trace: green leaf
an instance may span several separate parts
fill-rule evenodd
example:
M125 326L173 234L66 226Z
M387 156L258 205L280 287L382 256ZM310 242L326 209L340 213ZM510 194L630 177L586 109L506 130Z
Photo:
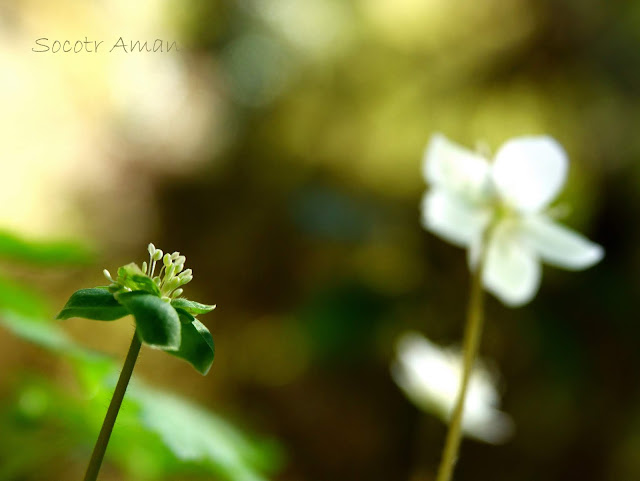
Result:
M129 387L112 436L107 459L125 471L131 479L149 480L199 478L226 481L267 481L283 463L282 450L272 439L260 439L243 431L222 417L170 392L152 389L136 378ZM0 412L0 416L18 415L32 423L32 430L26 437L23 425L4 422L0 445L0 458L7 457L13 464L4 463L0 468L0 479L12 479L32 473L34 478L58 458L92 446L103 419L104 411L117 380L120 364L100 354L83 349L66 336L58 323L10 317L3 322L11 331L39 345L72 359L83 396L71 395L68 389L58 388L45 378L34 384L34 379L20 378L28 391L20 395L20 402L8 402ZM62 432L65 443L56 445L56 450L48 452L49 432ZM31 454L18 459L17 455L31 450ZM18 431L5 428L15 426Z
M183 298L177 298L179 299L174 299L170 302L175 308L179 308L184 310L190 314L195 315L201 314L205 314L215 309L216 305L207 305L203 304Z
M50 315L50 310L46 299L38 292L27 286L22 285L11 279L0 276L0 308L5 309L9 309L24 315L36 317L44 317Z
M179 350L181 325L177 312L169 303L154 295L144 291L116 293L116 299L130 311L135 317L138 334L142 342L154 348Z
M190 402L171 393L153 389L139 383L131 386L127 394L131 400L138 403L140 410L139 416L144 427L158 434L164 443L176 457L183 461L207 465L220 479L239 481L266 481L268 477L263 472L272 472L282 464L282 452L275 443L268 441L258 441L250 437L222 418Z
M65 241L43 242L28 241L6 231L0 231L0 257L8 259L46 265L65 264L87 264L91 259L92 255L89 249L79 244Z
M145 291L160 296L161 294L159 289L155 282L142 271L138 265L134 263L130 263L118 269L118 281L133 291Z
M142 290L153 294L157 296L161 296L159 288L156 284L152 279L145 275L132 275L127 281L126 285L133 290Z
M265 439L246 432L220 416L170 392L150 388L135 379L128 389L110 441L105 460L122 470L124 478L145 481L156 481L186 479L229 481L268 481L283 462L282 449L270 438ZM75 453L86 451L92 447L103 420L104 412L118 377L119 363L102 379L99 391L70 392L68 386L60 386L43 376L24 374L19 377L16 392L5 396L0 406L0 421L3 429L0 438L0 480L41 479L44 470L54 479L66 479L58 465L60 459L71 459ZM55 433L58 442L52 443L51 433Z
M185 311L178 308L177 310L181 323L181 342L178 350L167 350L168 353L185 360L191 364L201 374L206 375L210 368L214 360L215 350L213 339L208 329L199 321Z
M82 289L78 290L71 296L62 310L56 317L58 319L67 319L73 317L79 317L93 320L110 321L121 318L129 314L129 311L115 299L113 294L109 292L106 288L98 287L99 288Z
M34 318L21 315L11 311L0 312L0 324L7 328L10 332L16 336L52 351L65 353L76 349L75 344L57 324L40 318Z
M141 268L137 264L132 262L132 263L127 264L118 268L118 276L124 279L133 275L145 275Z

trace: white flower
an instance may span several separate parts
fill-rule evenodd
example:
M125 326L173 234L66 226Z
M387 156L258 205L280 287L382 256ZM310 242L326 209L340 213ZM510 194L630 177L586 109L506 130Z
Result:
M492 164L480 155L453 143L440 134L435 134L424 155L423 174L431 188L424 196L422 204L422 223L425 228L456 245L468 248L470 265L475 266L484 234L489 226L493 226L487 241L483 280L485 287L507 305L516 306L529 302L535 295L540 284L541 270L540 261L570 270L586 269L603 258L603 249L577 233L556 223L546 211L565 183L568 166L567 157L562 147L549 136L521 137L507 141L498 151Z
M462 357L457 350L438 347L416 332L410 332L403 335L397 343L397 359L392 366L392 375L395 381L402 389L410 400L423 410L433 413L447 423L456 402L461 379ZM513 433L514 427L511 418L506 414L498 410L499 396L494 384L494 380L486 369L477 362L470 377L462 422L462 430L466 435L485 442L496 444L506 441Z

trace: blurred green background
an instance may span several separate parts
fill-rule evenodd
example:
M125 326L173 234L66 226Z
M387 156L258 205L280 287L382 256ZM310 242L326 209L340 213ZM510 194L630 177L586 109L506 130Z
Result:
M184 254L196 276L186 294L219 307L201 320L211 329L217 346L215 365L204 379L185 363L145 348L135 373L149 384L175 393L217 413L257 440L263 461L254 463L269 479L291 481L433 479L444 441L445 425L409 404L390 378L396 337L410 327L445 345L460 340L469 280L464 253L421 230L418 206L425 187L420 171L421 154L432 132L439 131L468 147L484 141L494 152L510 136L547 133L559 140L572 159L568 186L559 201L573 207L566 222L606 248L605 261L586 272L570 273L545 268L542 289L531 305L513 311L490 299L481 353L502 371L504 410L514 418L518 432L507 445L496 447L465 440L456 480L640 480L640 328L632 307L639 297L639 166L640 2L497 0L472 2L437 0L223 0L63 1L25 0L0 3L0 161L2 168L0 228L30 242L26 250L3 248L0 307L49 320L76 288L103 284L101 269L144 260L147 243ZM19 320L4 316L9 330L0 334L0 478L10 480L80 479L97 428L86 421L103 415L107 399L83 419L88 403L76 386L68 358L61 357L58 341L27 342ZM252 479L244 472L173 468L154 434L144 439L126 419L119 425L123 458L114 457L102 472L104 481L143 479ZM122 361L132 332L132 322L101 323L75 319L62 324L69 339ZM98 53L34 53L35 39L105 41ZM179 43L179 53L108 51L121 36L125 42L161 39ZM52 239L72 240L89 249L69 256L45 243ZM19 453L54 453L38 463L15 461Z

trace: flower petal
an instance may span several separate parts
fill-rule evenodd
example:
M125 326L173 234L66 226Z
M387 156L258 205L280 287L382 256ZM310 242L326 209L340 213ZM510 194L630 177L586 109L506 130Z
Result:
M486 198L491 189L490 176L491 169L487 159L450 141L443 134L435 134L431 139L424 154L423 163L423 174L426 181L433 186L445 189L471 199L481 199Z
M537 212L549 204L558 194L566 179L568 164L567 156L562 147L553 138L546 136L518 138L505 142L496 155L492 170L493 179L497 189L503 198L514 207L525 212Z
M401 336L397 344L398 356L391 369L393 378L411 401L424 410L433 413L446 422L450 417L459 393L463 361L459 350L439 347L416 332L408 332ZM477 362L472 370L464 410L462 429L466 435L490 443L496 444L505 441L513 431L513 423L509 416L498 410L500 397L495 385L494 373L489 372L481 362Z
M433 233L458 246L465 247L470 245L481 236L490 219L490 213L487 209L471 204L465 200L440 189L432 189L424 195L422 203L422 223L425 228Z
M540 256L547 263L570 270L579 270L588 268L600 261L604 255L604 250L601 246L590 241L578 233L559 224L544 216L528 216L523 223L523 228L525 240Z
M465 434L478 440L491 444L503 444L512 436L515 430L515 426L511 417L505 413L495 409L486 408L481 416L472 415L468 407L468 403L465 403L465 410L462 427Z
M483 274L483 282L487 289L495 295L505 304L512 307L523 305L530 301L535 295L539 287L541 276L540 264L536 254L522 239L518 224L513 221L504 221L497 225L490 237L488 244Z

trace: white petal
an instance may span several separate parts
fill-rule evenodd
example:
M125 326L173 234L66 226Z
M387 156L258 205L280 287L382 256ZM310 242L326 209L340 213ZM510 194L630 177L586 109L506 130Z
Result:
M534 297L539 287L541 275L540 263L534 250L523 242L518 223L512 221L504 221L497 225L490 237L488 244L483 274L483 282L487 289L499 298L504 304L514 307L526 304Z
M424 195L421 208L423 226L428 230L454 244L463 247L471 245L475 240L481 236L490 219L490 212L484 208L471 204L464 199L439 189L432 189Z
M490 165L483 157L454 143L441 134L435 134L431 139L424 154L423 163L423 174L426 181L434 187L445 189L476 200L486 198L491 189L490 176Z
M512 436L515 429L514 423L509 415L496 409L486 409L481 417L473 417L468 414L467 403L465 403L465 412L463 420L462 428L466 435L484 442L492 444L501 444L505 442Z
M414 332L404 333L397 343L398 359L392 366L392 376L410 400L426 411L432 412L443 420L448 421L457 399L462 373L462 357L459 351L440 347L432 343L421 335ZM482 363L478 362L472 371L463 416L462 429L466 435L490 443L504 442L513 431L513 423L509 417L498 410L500 399L494 384L495 380L489 371L485 369Z
M604 255L604 251L601 246L590 241L581 235L559 224L544 216L530 216L524 220L523 225L525 240L539 255L546 262L553 265L571 270L578 270L588 268L600 261Z
M508 141L502 146L496 155L492 170L493 180L501 196L514 207L525 212L536 212L548 205L557 195L565 182L568 168L568 162L566 154L561 146L553 138L546 136L537 137L522 137Z

